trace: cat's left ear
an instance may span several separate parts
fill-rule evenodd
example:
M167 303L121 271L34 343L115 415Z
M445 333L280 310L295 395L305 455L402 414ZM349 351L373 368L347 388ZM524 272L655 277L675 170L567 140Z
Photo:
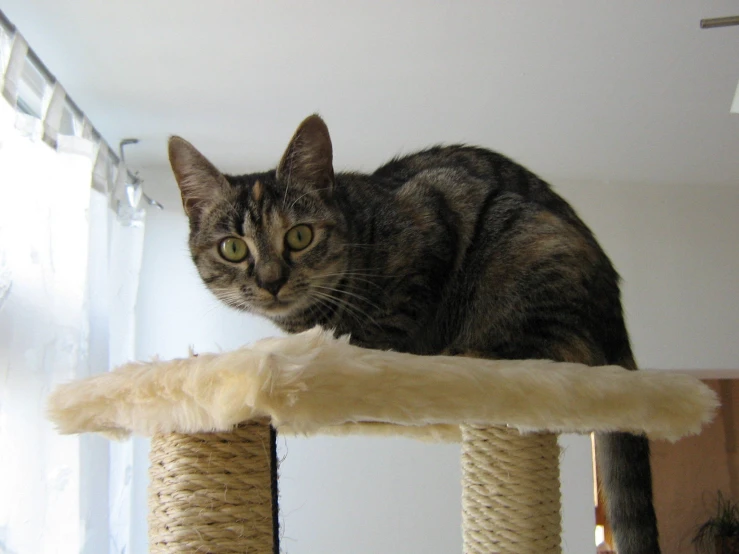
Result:
M216 199L223 195L229 187L228 181L195 147L183 138L176 136L171 136L168 142L168 150L170 163L181 193L184 210L188 217L197 219L203 210Z
M300 124L284 154L277 170L277 178L288 183L311 188L325 192L330 192L333 187L334 179L334 174L332 162L332 145L328 129L325 123L316 113L307 118Z

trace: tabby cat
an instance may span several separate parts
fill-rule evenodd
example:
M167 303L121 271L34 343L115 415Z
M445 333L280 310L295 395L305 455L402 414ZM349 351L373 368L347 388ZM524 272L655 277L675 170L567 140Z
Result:
M312 114L298 128L276 170L237 176L223 175L188 142L176 136L169 140L169 156L190 224L189 246L195 264L206 286L227 305L265 316L290 334L319 325L350 336L354 345L425 355L449 354L504 359L540 358L597 365L610 364L636 369L623 317L617 273L593 235L570 206L536 175L504 156L485 149L460 145L438 146L390 161L371 174L333 172L332 145L327 127L320 117ZM655 513L653 509L648 440L625 432L598 435L597 452L610 520L620 554L654 554L659 552Z

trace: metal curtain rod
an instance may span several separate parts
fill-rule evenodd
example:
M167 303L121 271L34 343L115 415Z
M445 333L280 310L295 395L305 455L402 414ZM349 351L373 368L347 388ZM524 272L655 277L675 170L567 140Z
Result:
M726 17L722 17L703 19L700 20L700 28L714 28L719 27L734 26L739 25L739 16L728 16Z
M114 163L123 162L125 170L132 179L141 182L137 175L132 174L125 165L125 161L123 158L123 145L137 143L139 139L124 139L119 147L120 157L112 150L107 142L90 122L90 130L91 134L94 138L107 146L107 153ZM58 81L54 75L47 67L32 48L28 46L26 54L26 58L42 75L45 81L53 86ZM8 18L1 9L0 12L0 29L3 29L12 37L17 34L22 36L18 29ZM74 101L65 92L64 99L72 111L74 111L82 117L86 117L84 113ZM162 205L144 193L144 198L148 204L163 210Z

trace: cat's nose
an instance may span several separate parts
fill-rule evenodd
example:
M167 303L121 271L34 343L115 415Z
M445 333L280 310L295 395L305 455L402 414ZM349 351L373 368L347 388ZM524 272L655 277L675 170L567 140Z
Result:
M270 281L262 281L257 278L257 285L261 288L269 292L276 297L283 286L287 280L286 278L281 278L276 280Z
M276 297L281 289L287 281L287 275L278 262L267 262L256 269L256 273L255 278L257 286L269 292Z

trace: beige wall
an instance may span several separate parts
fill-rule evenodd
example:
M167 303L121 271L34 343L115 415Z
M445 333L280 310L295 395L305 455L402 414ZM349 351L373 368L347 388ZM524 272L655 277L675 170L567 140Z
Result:
M714 506L716 491L721 490L724 495L738 499L737 469L735 431L739 422L733 403L739 398L739 380L714 380L705 382L721 395L723 405L713 423L706 427L700 435L683 439L674 444L661 441L652 443L655 504L659 521L662 550L673 554L693 554L695 551L690 542L696 529L709 515Z

